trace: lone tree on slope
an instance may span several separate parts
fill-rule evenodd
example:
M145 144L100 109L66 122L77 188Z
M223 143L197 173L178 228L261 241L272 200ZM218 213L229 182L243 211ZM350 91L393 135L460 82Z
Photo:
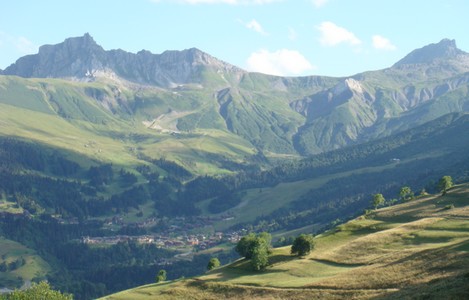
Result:
M167 276L167 274L166 270L163 270L163 269L159 271L156 277L156 282L158 283L166 280Z
M383 205L385 203L385 199L383 195L379 193L374 195L373 196L372 204L375 210L378 208L376 207Z
M439 180L438 185L438 187L442 193L442 195L445 195L448 189L450 189L453 185L452 179L451 176L444 176Z
M221 265L219 259L217 258L211 258L208 263L207 267L207 271L208 269L209 271L214 269L220 266Z
M304 256L309 254L314 247L314 244L313 235L309 234L300 234L294 241L291 248L291 254L300 256Z
M405 186L400 189L399 197L400 196L401 201L405 201L412 200L414 198L414 194L409 186Z
M263 271L268 266L269 262L269 257L270 247L266 240L262 238L258 238L257 240L256 238L255 244L253 248L253 251L251 261L251 267L256 271Z
M254 270L259 271L263 270L267 267L268 263L268 257L271 252L271 234L264 232L257 234L251 233L243 237L238 243L235 248L236 252L247 259L251 259L251 265Z

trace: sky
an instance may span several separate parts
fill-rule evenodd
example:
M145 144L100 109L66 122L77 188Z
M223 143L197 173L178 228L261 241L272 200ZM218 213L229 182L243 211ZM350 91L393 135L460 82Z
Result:
M348 76L365 71L382 69L390 66L413 50L445 38L456 39L457 47L469 53L469 1L464 0L206 0L1 0L2 4L0 12L0 69L4 69L24 55L37 53L39 46L46 44L57 44L70 37L81 36L88 32L105 50L120 49L135 53L143 49L159 54L167 50L181 50L195 47L219 59L247 70L275 75L290 76L322 75L329 76Z

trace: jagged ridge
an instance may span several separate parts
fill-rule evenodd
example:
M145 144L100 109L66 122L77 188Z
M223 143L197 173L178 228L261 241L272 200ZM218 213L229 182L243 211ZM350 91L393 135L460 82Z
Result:
M140 83L149 84L165 87L172 87L179 84L194 83L202 83L201 72L205 69L209 68L216 72L243 72L241 69L219 60L195 48L179 51L166 51L159 55L143 50L135 54L120 50L113 50L107 51L97 44L87 32L83 37L68 38L62 43L55 45L45 45L40 47L38 54L23 57L3 71L3 75L16 75L28 78L34 77L45 78L66 78L89 79L104 73L113 74L128 80Z

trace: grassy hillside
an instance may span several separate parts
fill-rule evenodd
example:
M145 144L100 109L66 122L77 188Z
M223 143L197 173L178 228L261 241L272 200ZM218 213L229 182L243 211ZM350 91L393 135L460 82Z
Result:
M460 299L469 297L469 183L453 187L445 196L435 195L426 196L398 205L381 209L338 226L331 230L315 237L316 247L308 256L299 258L289 255L289 247L274 249L269 266L265 272L257 273L249 270L247 261L241 260L210 272L200 277L160 284L151 284L105 297L103 299L256 299L344 299L371 299L377 297L381 299L400 299L411 297L430 299Z
M56 79L26 79L13 76L0 76L0 135L35 141L56 148L60 151L71 151L102 163L111 163L125 167L134 167L140 164L146 164L145 159L157 159L163 157L174 161L197 174L214 174L229 173L232 168L230 164L247 164L251 156L256 152L252 144L225 129L221 117L214 116L211 105L207 106L204 101L215 101L212 96L197 91L172 93L155 88L147 88L142 91L123 85L118 87L113 83L100 82L88 83L73 82Z
M23 280L28 281L42 279L44 279L46 275L51 269L50 265L41 258L35 251L24 246L18 243L4 238L0 236L0 242L1 246L0 251L0 264L2 267L2 271L0 271L0 286L14 286L19 287L23 284Z
M262 222L261 218L269 224L290 218L292 213L299 216L306 215L310 217L297 227L309 225L313 223L325 223L355 214L368 206L369 195L377 192L384 193L387 198L396 197L399 188L404 185L409 185L418 192L423 188L430 190L434 188L432 181L438 180L445 171L464 182L469 161L469 156L465 150L469 142L469 138L459 133L469 131L469 114L450 114L436 120L398 134L363 144L349 147L314 156L295 163L287 163L250 177L248 182L250 186L241 193L240 203L227 211L234 219L216 223L217 229L223 230L237 224Z

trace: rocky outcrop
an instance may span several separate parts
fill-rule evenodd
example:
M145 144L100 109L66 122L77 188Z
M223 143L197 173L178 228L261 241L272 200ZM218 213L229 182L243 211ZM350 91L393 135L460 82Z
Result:
M360 82L352 78L348 78L341 81L333 87L329 89L290 103L290 107L297 112L305 116L309 119L314 119L327 114L336 107L349 101L354 97L360 99L366 103L370 103L374 101L374 97L372 96L365 90Z

